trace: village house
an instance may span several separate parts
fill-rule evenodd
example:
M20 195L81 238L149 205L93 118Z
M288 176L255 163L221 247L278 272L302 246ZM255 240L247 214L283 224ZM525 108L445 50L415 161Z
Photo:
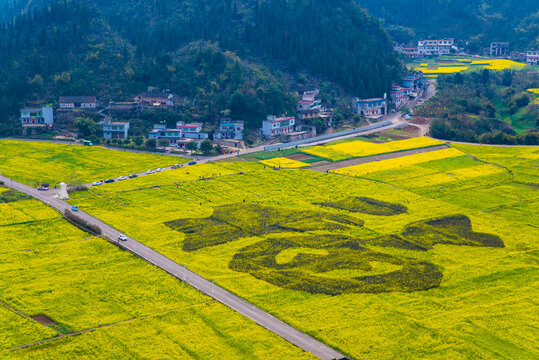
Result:
M402 52L407 58L417 58L419 55L418 48L416 47L406 47L408 48L404 48Z
M182 130L184 138L199 139L204 139L208 138L208 134L206 133L202 133L203 125L202 123L190 123L188 124L181 121L176 123L176 129Z
M404 88L410 88L412 91L417 92L422 91L420 90L425 90L428 84L427 79L421 72L413 72L407 74L403 76L401 86Z
M535 66L539 65L539 50L531 50L526 52L526 64L531 66Z
M294 131L295 119L294 117L278 117L270 115L263 122L261 131L264 136L269 137L273 137L289 133Z
M393 86L390 93L390 98L395 107L399 108L404 105L404 104L408 99L411 94L411 89L409 88L404 88L400 86Z
M378 98L364 99L354 98L352 101L352 111L356 114L368 117L373 116L382 115L387 113L387 100L382 98Z
M145 108L172 108L178 106L183 106L184 98L168 92L143 92L135 97L134 100L140 107Z
M59 108L67 110L74 109L97 109L97 100L95 96L60 96L59 103Z
M107 139L124 139L128 138L128 134L130 123L128 122L114 122L107 120L102 123L103 127L103 137Z
M297 116L298 120L301 120L313 118L317 118L320 116L321 108L321 100L316 98L317 94L315 91L304 92L302 96L302 100L297 103Z
M418 41L418 56L438 56L446 54L450 54L452 48L454 43L454 39L444 39L440 40L422 40Z
M30 107L22 108L20 111L21 114L20 119L23 128L29 127L33 128L46 127L52 127L54 123L54 111L52 106L45 106L40 108L34 107Z
M502 57L509 56L510 52L510 46L509 42L492 42L490 45L490 52L489 52L491 57Z
M179 144L183 136L183 131L180 129L167 129L164 124L155 124L153 130L150 131L148 137L151 139L164 139L168 140L172 144Z
M238 120L233 120L229 118L223 118L220 122L219 132L215 133L214 138L217 140L229 139L236 140L243 140L244 128L244 121Z

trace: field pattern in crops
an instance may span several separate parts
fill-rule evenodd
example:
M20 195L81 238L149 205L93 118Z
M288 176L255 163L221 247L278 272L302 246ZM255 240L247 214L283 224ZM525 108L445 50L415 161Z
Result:
M236 175L216 177L205 181L186 181L179 187L171 185L111 193L103 186L101 195L79 197L72 202L159 251L297 327L310 333L353 357L385 359L400 358L498 358L501 351L513 358L535 359L538 337L531 324L538 322L534 311L539 278L536 266L538 229L537 221L537 148L493 148L459 145L458 149L440 150L428 154L447 152L443 156L411 160L409 166L393 166L366 174L368 179L298 170L263 170ZM364 225L337 229L305 228L266 233L266 224L258 223L258 231L240 236L233 240L185 251L185 244L196 245L192 231L211 219L213 226L236 225L225 221L216 222L215 211L237 203L287 210L323 212L354 217ZM397 272L414 262L434 265L433 275L439 271L439 285L423 291L402 291L355 293L342 293L337 297L303 289L281 273L288 266L308 276L323 276L345 280ZM321 268L335 248L319 242L320 238L341 239L341 245L354 238L355 246L367 249L366 258L356 257L357 266L328 269ZM345 206L322 206L317 203L334 203L350 197L365 197L406 207L407 211L388 216L348 211ZM427 184L421 182L421 174L448 177L452 171L464 177L450 182ZM447 238L442 244L436 241L445 238L427 225L436 219L451 219L450 233L438 228ZM275 255L271 254L281 242L289 245ZM267 275L280 267L273 282ZM238 254L248 259L239 263L233 259ZM416 238L413 234L430 229ZM182 225L170 228L168 222Z
M290 159L283 157L276 157L278 158L274 158L266 160L261 160L260 163L261 163L268 166L279 168L296 168L307 167L311 165L302 162L291 159Z

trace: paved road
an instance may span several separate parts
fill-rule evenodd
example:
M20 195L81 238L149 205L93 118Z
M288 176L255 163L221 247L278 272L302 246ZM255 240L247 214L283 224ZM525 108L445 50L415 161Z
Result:
M112 227L80 210L76 215L89 223L99 226L105 236L120 246L195 288L248 318L254 321L261 326L308 352L324 360L347 359L344 355L290 326L273 316L195 273L132 238L121 242L117 241L120 232ZM49 205L63 213L67 209L71 209L72 205L56 198L53 189L46 191L40 191L0 175L0 181L4 181L4 186L23 192Z

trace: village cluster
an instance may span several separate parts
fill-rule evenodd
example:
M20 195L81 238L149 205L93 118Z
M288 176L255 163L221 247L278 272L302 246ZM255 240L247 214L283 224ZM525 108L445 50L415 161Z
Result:
M57 114L75 113L82 111L95 112L102 116L102 138L121 140L129 138L130 121L113 121L114 114L136 113L144 110L155 109L165 109L177 111L188 104L194 104L197 100L179 96L167 90L164 91L147 91L138 95L130 102L110 102L106 104L101 103L96 96L60 96L56 106L52 105L25 107L20 110L20 119L24 134L33 133L40 129L53 129L57 123ZM314 85L298 85L289 91L298 97L295 116L279 115L268 115L256 133L266 142L277 138L285 143L311 138L317 136L317 131L310 120L319 119L330 125L334 112L322 105L319 88ZM376 121L388 114L388 106L398 109L422 95L426 89L428 82L421 72L410 72L403 77L401 84L393 86L388 97L385 93L383 97L366 99L352 98L351 109L354 114ZM204 131L204 124L200 122L186 123L180 120L173 129L162 123L154 124L153 128L147 135L147 139L163 140L173 148L186 148L188 143L193 142L199 147L201 142L211 137L209 133ZM219 145L231 148L244 148L245 120L221 118L219 128L214 130L212 140Z
M449 38L450 39L430 40L419 40L416 45L398 43L394 42L394 50L407 58L413 58L436 57L443 55L456 54L464 54L464 48L457 46L455 39ZM491 42L488 48L481 49L481 53L476 55L488 56L492 58L509 58L518 61L525 61L527 65L533 66L537 66L539 61L539 50L531 49L525 52L517 51L511 51L511 46L509 42Z

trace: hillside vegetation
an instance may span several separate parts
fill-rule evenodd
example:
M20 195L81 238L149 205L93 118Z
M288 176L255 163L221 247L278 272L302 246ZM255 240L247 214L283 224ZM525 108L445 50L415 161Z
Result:
M510 41L513 47L521 49L539 47L539 8L535 0L510 1L502 0L469 1L463 0L360 0L360 4L368 9L370 13L383 19L391 34L397 41L406 42L416 37L435 38L451 37L466 40L471 40L471 50L476 51L494 41Z
M291 111L286 94L286 82L280 72L292 78L304 72L310 80L317 78L330 80L340 87L361 96L378 96L389 88L400 72L400 66L394 55L386 33L375 19L371 17L352 0L340 0L329 3L321 0L299 1L274 0L255 2L243 0L224 2L216 0L194 1L141 0L117 1L57 0L44 9L39 2L4 2L13 18L0 26L0 74L5 81L0 88L0 110L4 133L13 128L7 117L15 118L19 106L27 100L55 101L59 94L97 94L109 99L127 99L150 86L170 89L179 94L195 97L200 101L196 111L203 120L213 120L222 111L231 110L235 116L257 118L268 112L281 113ZM192 55L202 48L202 56Z

